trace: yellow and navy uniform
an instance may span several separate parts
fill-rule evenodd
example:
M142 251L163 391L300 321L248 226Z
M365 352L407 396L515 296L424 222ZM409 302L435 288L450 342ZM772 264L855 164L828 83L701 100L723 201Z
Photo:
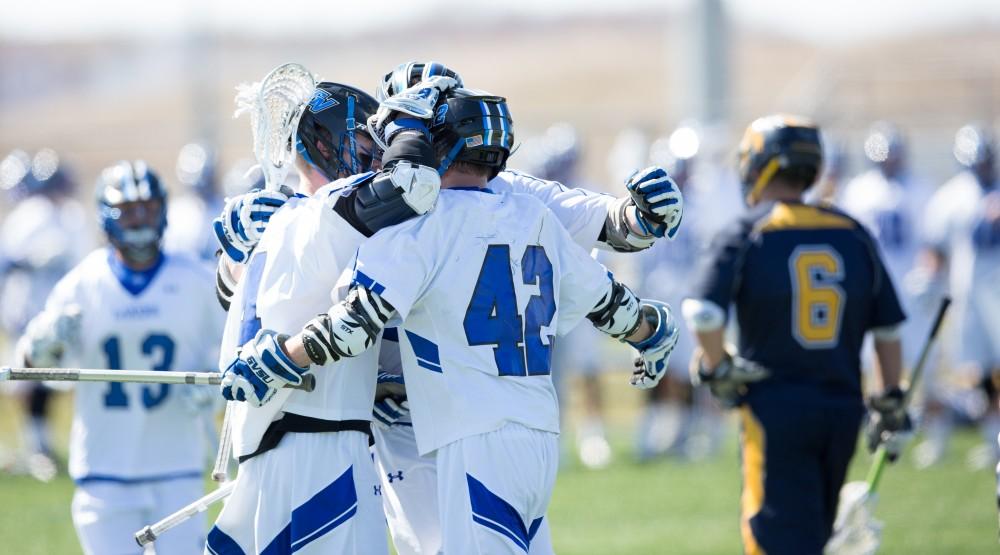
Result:
M770 378L749 386L741 411L743 471L742 528L745 553L794 554L820 554L831 533L839 491L856 444L864 407L861 387L860 352L864 335L869 329L896 326L906 318L873 239L859 223L835 209L792 202L768 202L757 205L717 238L692 296L726 309L733 304L739 331L738 354L771 370Z

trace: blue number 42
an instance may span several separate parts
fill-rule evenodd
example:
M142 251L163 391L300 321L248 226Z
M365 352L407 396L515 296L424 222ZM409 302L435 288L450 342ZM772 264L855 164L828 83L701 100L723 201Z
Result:
M552 266L542 246L528 246L521 260L522 282L526 285L538 285L540 294L530 297L523 316L518 311L512 270L510 263L510 245L489 245L463 323L469 346L494 345L494 356L500 376L523 376L546 375L550 373L552 336L544 343L540 328L550 325L556 311L552 282L553 278Z

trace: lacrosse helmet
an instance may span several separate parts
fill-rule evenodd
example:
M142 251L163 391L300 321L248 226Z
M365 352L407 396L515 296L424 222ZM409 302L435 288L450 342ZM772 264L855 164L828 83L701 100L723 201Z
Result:
M470 89L458 88L450 91L439 101L430 127L434 148L439 161L438 173L443 175L453 162L458 161L491 168L490 180L504 169L511 153L514 140L513 122L505 98Z
M979 182L985 186L992 186L995 176L995 168L996 148L994 136L990 129L985 126L976 124L969 124L961 128L956 134L953 153L960 165L974 174Z
M368 94L351 86L323 81L317 87L299 122L296 135L296 145L298 153L328 179L333 180L368 171L381 156L374 148L366 153L357 144L358 134L369 137L366 122L378 110L378 102Z
M429 77L441 75L451 77L457 81L457 87L463 87L462 80L458 73L437 62L432 61L426 62L409 61L401 64L383 77L376 90L376 98L380 102L412 86Z
M99 220L112 245L121 251L128 259L138 262L148 262L159 254L159 245L166 227L167 193L156 173L141 159L133 162L121 161L103 170L97 180L96 193Z
M757 119L746 129L740 144L738 154L738 172L746 201L751 206L757 203L763 190L777 175L790 181L801 183L803 190L808 189L818 177L822 162L822 148L819 130L815 124L803 117L783 115L771 115Z

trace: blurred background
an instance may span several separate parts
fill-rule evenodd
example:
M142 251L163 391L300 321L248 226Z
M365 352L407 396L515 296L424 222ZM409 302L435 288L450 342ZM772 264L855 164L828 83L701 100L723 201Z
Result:
M733 168L737 142L746 125L761 114L784 112L808 115L822 126L827 156L825 174L811 197L839 202L850 179L880 166L895 145L904 144L906 172L928 195L961 170L952 148L958 129L973 121L995 129L1000 113L1000 5L996 0L803 2L791 0L565 0L336 2L233 0L156 2L38 0L4 3L0 29L0 266L28 258L47 278L0 288L7 348L58 277L89 248L100 243L92 200L92 185L100 169L119 159L145 158L178 198L201 199L171 207L171 240L208 254L199 225L218 210L220 197L246 191L251 143L248 119L233 119L235 86L260 79L280 62L299 61L323 78L373 90L383 75L406 60L439 60L462 74L466 84L508 97L520 146L509 166L568 184L620 195L630 171L653 162L665 165L683 182L691 203L679 241L637 256L601 255L600 259L644 294L681 299L700 251L716 231L744 208ZM724 415L683 387L690 344L675 357L674 384L648 399L624 386L629 353L583 333L567 339L560 365L567 419L565 465L552 506L555 546L564 553L731 553L738 549L737 513L739 488L734 429ZM887 479L885 488L908 493L886 499L887 553L993 553L996 546L991 471L996 452L974 432L959 433L957 455L935 444ZM51 523L51 537L18 548L20 553L67 553L75 550L68 510L69 482L60 476L51 487L0 475L0 538L23 538L36 520ZM56 218L75 241L35 248L9 215L37 194L58 196L64 204ZM0 401L0 443L17 452L32 443L21 430L24 417L12 397ZM981 396L948 396L968 423L980 423L987 411ZM55 408L55 464L64 453L68 395ZM963 391L970 382L945 356L937 374ZM24 496L37 501L27 513L11 509ZM875 122L891 122L897 134L872 132ZM916 264L913 250L904 258L898 279ZM863 473L868 457L859 454L856 473ZM0 465L15 470L17 456Z

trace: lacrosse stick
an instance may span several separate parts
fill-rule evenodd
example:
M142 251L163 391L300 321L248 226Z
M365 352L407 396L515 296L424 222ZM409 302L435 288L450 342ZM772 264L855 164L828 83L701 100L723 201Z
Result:
M240 85L235 99L237 106L234 118L249 112L253 141L253 152L264 177L266 190L276 191L282 187L295 159L296 154L294 136L305 108L316 88L316 77L304 66L294 63L286 63L275 68L258 83ZM231 420L235 405L231 400L226 404L212 479L218 482L227 481L232 446Z
M874 518L874 509L877 502L876 491L888 461L888 454L885 446L881 444L875 452L873 461L865 481L858 481L845 484L840 493L838 512L835 522L833 534L824 551L825 555L873 555L880 545L882 524ZM923 374L929 353L937 336L947 310L951 302L951 298L945 297L941 302L933 324L921 351L904 393L902 404L904 409L908 406Z
M189 372L103 369L59 368L28 368L0 367L0 381L65 381L88 382L111 382L182 385L221 385L223 373L219 372ZM286 385L285 387L302 390L308 392L315 388L315 375L305 374L300 385Z
M153 542L165 532L183 523L197 514L206 510L211 505L225 498L231 494L236 482L227 482L214 491L202 497L154 524L146 526L134 534L136 542L143 547Z
M236 98L237 108L234 118L249 112L253 138L254 155L263 173L267 190L277 190L282 186L296 156L294 135L305 108L316 88L316 77L304 66L294 63L286 63L275 68L258 83L238 85Z

